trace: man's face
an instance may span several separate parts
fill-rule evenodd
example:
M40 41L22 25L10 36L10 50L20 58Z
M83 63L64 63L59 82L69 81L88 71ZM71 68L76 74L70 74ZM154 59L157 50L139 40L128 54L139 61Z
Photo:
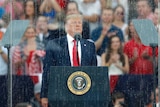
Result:
M37 27L36 31L37 29L37 32L41 32L46 33L48 31L47 20L45 17L39 17L37 21L36 29Z
M154 2L157 6L158 4L158 0L154 0Z
M77 17L76 18L72 18L68 19L67 24L66 22L67 32L68 30L67 34L68 33L72 36L73 36L77 33L80 33L81 35L82 31L82 19Z
M160 89L156 88L156 103L160 102L159 101L159 90Z
M39 17L37 21L37 24L42 24L40 25L44 24L47 24L47 19L44 17Z
M157 25L159 20L158 14L160 13L157 7L154 12L154 24Z
M107 23L111 23L113 19L113 11L111 10L103 10L101 17L102 21L102 22Z
M159 89L157 87L155 91L156 97L156 103L160 102L159 101ZM151 95L151 99L153 102L154 98L154 92L152 92Z
M75 3L69 3L68 6L67 15L74 14L78 14L79 12L78 11Z
M41 102L40 93L36 93L35 96L36 100L40 103Z
M150 8L147 2L148 1L139 1L137 4L137 11L139 16L142 17L146 18L147 15L150 10Z

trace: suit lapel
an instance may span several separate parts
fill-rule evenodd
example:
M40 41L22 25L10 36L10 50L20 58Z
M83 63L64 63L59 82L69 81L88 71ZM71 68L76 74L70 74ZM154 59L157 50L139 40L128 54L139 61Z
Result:
M86 44L85 41L81 39L80 41L81 45L81 66L85 66L85 61L86 57L85 59L85 53L87 53L86 50L87 52L86 48Z
M62 58L61 56L62 61L62 65L69 66L71 66L70 55L69 54L68 43L66 35L61 41L61 44L60 42L62 49Z

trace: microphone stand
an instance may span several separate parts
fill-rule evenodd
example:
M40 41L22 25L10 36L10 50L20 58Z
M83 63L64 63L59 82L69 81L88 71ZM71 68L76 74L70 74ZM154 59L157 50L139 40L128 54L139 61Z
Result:
M152 48L153 64L153 74L154 72L153 77L153 90L154 96L153 103L153 107L156 107L156 47L158 47L158 44L154 43L151 43L150 45Z
M7 94L8 92L7 96L8 94L7 99L7 107L12 107L12 74L10 68L10 51L11 45L9 44L7 44L3 47L7 48L8 54L7 53L8 61L7 66L8 70L7 77Z

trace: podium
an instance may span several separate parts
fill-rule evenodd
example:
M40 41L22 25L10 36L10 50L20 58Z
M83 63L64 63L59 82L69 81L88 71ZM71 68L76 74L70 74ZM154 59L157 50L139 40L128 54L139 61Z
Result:
M109 83L108 72L108 68L106 67L91 67L87 66L79 67L74 67L64 66L62 67L52 66L50 69L49 85L48 89L48 93L49 107L108 107L109 102L110 100Z
M153 92L154 80L154 75L132 75L126 74L128 75L122 75L118 76L118 78L115 88L114 86L114 91L123 92L125 94L126 102L128 106L129 107L143 107L149 103L150 102L151 92L152 90ZM115 76L111 76L111 80L111 81L115 81L112 78L113 77ZM158 82L158 78L156 78L157 83Z

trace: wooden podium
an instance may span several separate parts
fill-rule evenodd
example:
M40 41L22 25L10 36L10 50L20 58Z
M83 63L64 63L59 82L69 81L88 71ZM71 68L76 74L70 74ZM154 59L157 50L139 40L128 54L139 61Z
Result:
M106 67L71 67L67 66L63 67L58 67L54 66L50 68L50 75L49 82L48 95L49 103L50 107L108 107L108 106L110 99L109 85L108 72L108 68Z

